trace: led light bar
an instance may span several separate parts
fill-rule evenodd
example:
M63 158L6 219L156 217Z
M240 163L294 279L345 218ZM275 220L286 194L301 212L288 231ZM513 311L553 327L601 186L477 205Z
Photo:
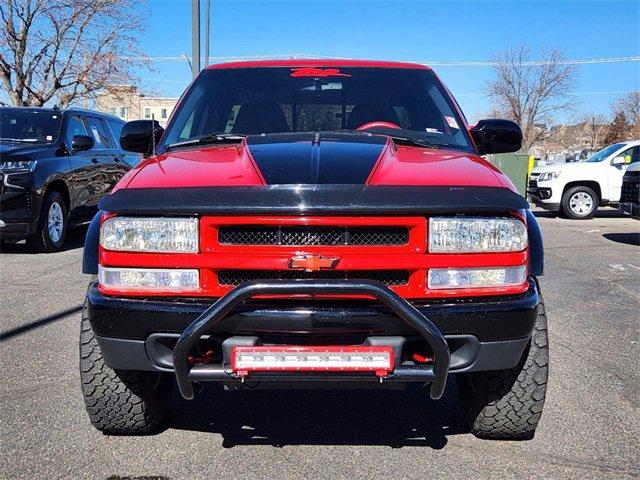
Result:
M429 219L429 243L428 248L430 253L471 253L494 252L515 252L524 250L528 242L526 227L523 222L515 218L456 217L434 217Z
M389 346L265 346L261 347L237 346L232 348L232 371L241 376L245 376L252 372L298 372L302 371L331 372L375 372L377 376L383 377L393 370L394 362L393 349Z
M103 248L114 251L143 252L170 253L198 253L198 219L194 217L179 218L169 217L117 217L108 218L102 223L100 234L100 243Z
M515 266L517 267L485 268L467 268L463 269L447 268L433 268L428 271L428 288L433 290L444 289L479 288L513 286L522 285L526 280L526 266Z
M147 291L155 293L170 293L194 291L199 291L199 271L196 269L154 269L132 268L115 268L99 266L98 271L98 275L99 285L105 289L121 292L122 291Z

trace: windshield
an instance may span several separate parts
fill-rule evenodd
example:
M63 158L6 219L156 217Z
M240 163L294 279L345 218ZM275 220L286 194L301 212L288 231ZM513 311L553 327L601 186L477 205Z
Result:
M455 149L473 151L462 121L458 115L447 93L430 70L410 69L354 68L276 68L211 69L203 71L183 98L163 138L160 148L211 134L263 134L288 132L354 130L370 122L386 122L396 125L399 129L384 125L372 131Z
M609 156L619 149L625 146L624 142L608 146L601 150L597 152L585 160L585 162L598 162L602 161Z
M6 141L26 142L35 143L50 143L56 141L58 137L60 129L62 117L60 113L50 112L43 112L25 111L17 109L4 109L0 111L0 139Z

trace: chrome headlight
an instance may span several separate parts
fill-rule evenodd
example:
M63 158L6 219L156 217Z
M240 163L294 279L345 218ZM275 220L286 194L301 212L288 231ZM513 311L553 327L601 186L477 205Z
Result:
M172 253L197 253L199 248L198 235L198 218L182 218L160 217L156 218L136 217L113 217L108 219L102 224L100 234L100 244L104 249L116 251Z
M430 253L471 253L494 252L515 252L525 250L528 241L526 227L522 221L514 218L455 217L435 217L429 219L429 243L428 248Z
M538 181L549 181L558 178L560 175L560 171L549 171L545 172L542 172L538 177Z
M37 161L33 160L34 161L6 161L0 163L0 172L5 173L29 173L34 171L37 165Z

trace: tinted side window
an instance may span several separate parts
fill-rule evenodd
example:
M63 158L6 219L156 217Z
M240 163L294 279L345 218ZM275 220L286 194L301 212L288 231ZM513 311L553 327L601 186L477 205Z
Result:
M634 163L640 161L640 146L636 146L628 149L624 151L618 155L624 157L627 164Z
M103 119L103 123L107 125L107 128L111 130L113 140L115 141L115 146L120 147L119 141L121 132L124 125L124 123L111 120L107 120Z
M70 149L72 144L72 140L74 136L79 135L87 135L87 132L84 123L80 117L75 115L68 118L67 126L67 130L65 138L65 142L66 146Z
M101 122L98 118L90 117L85 117L89 128L90 134L95 140L95 149L107 149L112 148L111 141L103 126Z

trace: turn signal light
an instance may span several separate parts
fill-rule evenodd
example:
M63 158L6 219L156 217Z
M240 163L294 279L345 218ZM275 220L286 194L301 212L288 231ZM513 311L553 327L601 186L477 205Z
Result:
M171 293L195 291L199 291L199 271L195 269L154 269L132 268L115 268L99 266L98 273L99 284L103 289L119 292L133 291L131 292L147 291L155 293Z
M526 280L526 266L517 266L515 267L491 268L467 268L463 269L449 268L433 268L428 271L428 289L447 289L478 288L512 286L522 285Z

